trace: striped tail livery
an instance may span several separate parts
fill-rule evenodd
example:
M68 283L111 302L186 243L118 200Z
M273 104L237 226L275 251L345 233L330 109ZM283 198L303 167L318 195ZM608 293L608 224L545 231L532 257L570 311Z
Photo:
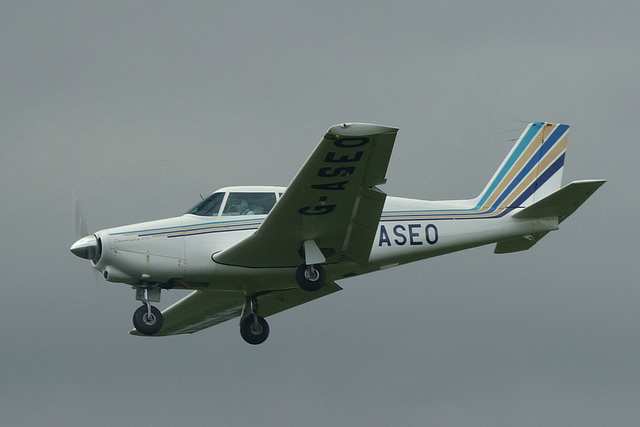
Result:
M563 170L569 130L569 125L540 122L536 122L528 125L485 189L478 198L476 209L486 212L499 212L504 213L516 208L530 205L550 194L560 188Z

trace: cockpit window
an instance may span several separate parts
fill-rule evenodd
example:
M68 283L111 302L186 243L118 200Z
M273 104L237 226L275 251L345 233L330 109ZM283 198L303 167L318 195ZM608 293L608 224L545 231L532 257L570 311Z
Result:
M218 215L219 211L225 195L225 193L215 193L210 196L198 204L193 208L186 213L190 214L202 216L214 216Z
M226 203L222 216L237 215L263 215L268 213L276 203L276 198L275 193L239 193L231 192Z

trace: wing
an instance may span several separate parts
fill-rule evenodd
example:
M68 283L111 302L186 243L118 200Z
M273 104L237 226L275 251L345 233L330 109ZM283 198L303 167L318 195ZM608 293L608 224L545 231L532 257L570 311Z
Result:
M210 291L194 291L186 297L169 307L163 311L163 325L161 330L153 336L162 336L184 334L190 334L226 321L241 316L246 298L241 292ZM336 284L332 282L326 284L319 291L311 293L303 290L298 287L284 290L270 292L257 296L261 316L266 317L343 289ZM134 335L142 335L133 329L130 333Z
M346 259L362 264L367 263L386 195L374 186L385 183L385 177L396 134L398 129L377 125L355 123L333 126L327 133L303 166L260 228L251 236L214 256L216 262L229 265L252 267L294 267L309 259L317 263L335 263Z

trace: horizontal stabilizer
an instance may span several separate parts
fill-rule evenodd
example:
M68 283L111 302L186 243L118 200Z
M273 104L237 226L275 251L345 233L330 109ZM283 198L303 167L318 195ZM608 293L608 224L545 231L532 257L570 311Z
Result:
M584 180L573 182L531 205L513 215L514 218L532 219L535 218L549 218L553 217L558 218L558 223L562 222L576 210L601 186L607 181L603 180Z
M549 219L557 220L557 224L561 223L581 206L600 186L604 184L605 180L584 180L573 182L531 205L513 215L514 218L523 219L538 219L542 220ZM498 242L493 253L500 254L509 253L527 250L535 244L549 232L545 231L537 234L522 236Z

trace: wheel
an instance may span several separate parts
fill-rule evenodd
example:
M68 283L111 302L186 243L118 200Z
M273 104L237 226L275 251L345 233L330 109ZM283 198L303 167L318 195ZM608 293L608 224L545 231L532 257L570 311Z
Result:
M152 335L156 333L161 329L163 322L163 317L160 311L155 307L151 305L151 316L149 316L147 307L146 305L142 305L134 312L133 321L134 326L137 331L145 335Z
M256 345L263 343L267 338L269 334L269 325L265 319L256 315L251 314L241 321L240 328L240 332L243 339L249 344ZM257 322L253 320L257 320Z
M310 265L302 264L297 268L296 275L297 284L304 290L309 291L317 291L325 284L325 273L324 268L320 265Z

